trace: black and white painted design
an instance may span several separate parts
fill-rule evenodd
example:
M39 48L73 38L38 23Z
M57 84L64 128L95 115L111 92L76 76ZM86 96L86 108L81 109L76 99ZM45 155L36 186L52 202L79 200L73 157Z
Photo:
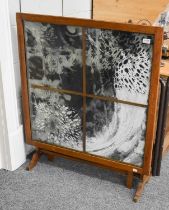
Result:
M120 100L129 101L135 103L148 104L149 89L150 83L153 42L153 36L148 36L143 34L123 32L101 29L86 29L87 39L86 38L87 45L87 93L103 96L109 96ZM87 131L86 148L87 152L97 155L103 156L111 159L125 162L141 166L143 163L146 126L146 108L139 107L117 103L112 103L96 100L87 100L88 104L87 105Z
M83 151L83 140L82 124L83 104L82 97L77 95L62 94L52 91L48 91L31 88L31 84L42 85L47 85L59 89L82 92L82 71L83 67L82 56L82 28L74 26L63 26L25 21L25 37L27 68L27 72L29 88L29 95L31 107L31 116L32 138L50 144L58 145L78 150ZM86 29L86 78L87 84L86 88L87 94L92 94L98 96L106 96L121 100L148 105L149 88L150 84L151 68L153 41L153 36L142 34L100 29L91 29ZM147 112L146 108L103 100L97 100L91 97L86 99L86 152L111 159L142 166L143 162L144 152Z
M49 144L54 144L74 149L79 150L83 150L82 139L82 97L78 96L74 96L66 94L61 94L49 91L46 91L38 89L32 89L30 95L31 113L31 117L32 137L33 139L42 141Z
M143 162L144 150L145 141L146 123L146 109L141 107L132 106L124 104L113 103L101 100L87 99L86 131L86 151L95 155L103 156L107 158L124 162L136 165L141 166Z
M53 24L36 23L25 21L24 25L25 29L25 33L26 55L27 59L28 73L29 83L43 84L52 86L56 88L69 90L80 91L81 93L82 87L82 31L80 27L67 26L51 25Z
M117 99L139 103L147 104L148 97L149 93L149 87L151 70L152 50L153 37L142 34L116 31L101 29L87 29L86 33L87 35L87 92L91 94L98 95L115 97ZM145 39L150 40L150 44L143 43Z

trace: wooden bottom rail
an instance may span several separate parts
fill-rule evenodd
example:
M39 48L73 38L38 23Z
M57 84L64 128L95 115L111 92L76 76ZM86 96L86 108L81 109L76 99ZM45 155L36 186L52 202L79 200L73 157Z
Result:
M134 202L138 202L144 189L145 184L149 181L150 177L151 176L142 175L141 178L139 174L135 174L132 172L127 172L123 171L123 175L125 172L127 176L126 184L127 188L131 189L132 188L134 176L138 176L141 180L138 185L136 191L136 192L133 199ZM56 157L62 157L71 159L75 160L76 158L71 157L67 156L57 153L41 149L37 149L33 155L31 160L29 164L26 169L26 170L31 171L37 164L42 154L46 155L49 161L54 161L52 160ZM98 164L95 165L103 167L107 168L109 168L102 165ZM122 172L121 170L118 172ZM117 171L116 168L115 171ZM93 164L95 163L90 163Z

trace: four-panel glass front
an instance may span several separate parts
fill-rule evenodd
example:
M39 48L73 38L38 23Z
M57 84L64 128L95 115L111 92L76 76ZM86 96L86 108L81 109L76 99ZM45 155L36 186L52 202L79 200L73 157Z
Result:
M106 158L136 165L141 167L143 163L147 116L147 110L150 82L152 57L153 37L144 34L134 33L103 29L84 28L75 26L58 25L25 21L24 23L26 55L31 121L32 139L47 143L78 150Z

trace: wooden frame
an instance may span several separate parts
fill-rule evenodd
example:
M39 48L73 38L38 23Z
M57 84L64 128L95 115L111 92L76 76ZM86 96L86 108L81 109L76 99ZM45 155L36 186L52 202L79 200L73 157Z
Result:
M48 16L17 13L18 40L19 46L20 63L21 67L22 87L22 101L23 107L24 119L26 138L26 143L33 145L42 150L50 151L59 154L69 157L75 158L88 161L97 165L101 165L110 168L115 169L129 173L136 173L141 175L145 175L149 176L151 173L151 167L152 155L153 143L155 136L157 100L158 95L159 79L159 73L161 53L161 48L162 42L163 32L162 28L158 27L145 26L125 24L115 23L100 21L89 20L69 18L58 17ZM131 32L142 33L155 36L154 37L153 55L150 88L149 99L148 103L147 126L144 155L144 162L143 167L139 167L134 165L111 160L93 155L87 153L52 145L46 144L32 139L31 134L31 126L29 106L28 87L27 81L26 66L24 31L23 21L40 22L54 24L78 26L92 28L96 28L111 29L115 30ZM83 96L86 97L85 86L86 88L86 81L83 81ZM85 55L83 55L83 63L85 63ZM83 69L83 74L85 74L85 66ZM83 38L83 44L85 41ZM83 105L84 109L85 107L84 103Z

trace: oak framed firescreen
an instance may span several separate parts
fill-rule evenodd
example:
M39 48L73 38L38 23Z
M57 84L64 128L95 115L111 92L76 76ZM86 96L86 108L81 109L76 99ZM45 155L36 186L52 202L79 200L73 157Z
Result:
M134 25L99 21L80 19L18 13L17 17L18 37L20 60L22 87L22 99L26 140L27 143L35 146L40 149L91 162L96 164L126 172L133 172L143 175L150 175L153 143L155 133L160 61L163 29L158 27Z

